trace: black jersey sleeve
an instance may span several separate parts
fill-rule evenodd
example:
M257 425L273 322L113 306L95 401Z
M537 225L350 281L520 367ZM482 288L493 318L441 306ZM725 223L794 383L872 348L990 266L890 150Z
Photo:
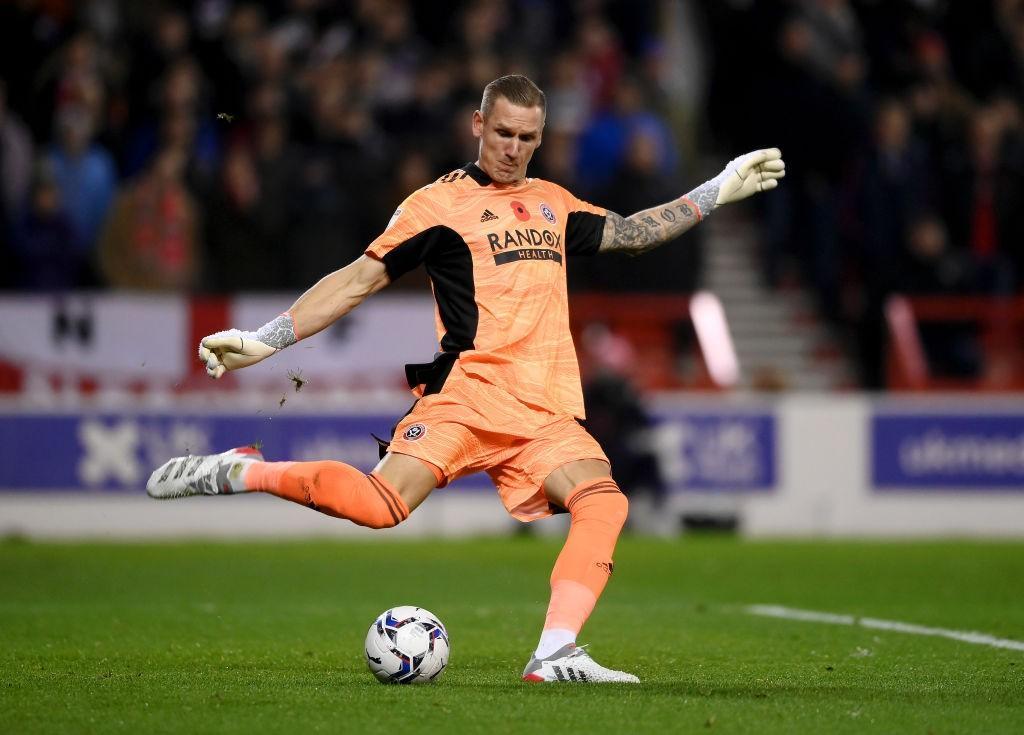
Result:
M566 190L560 187L567 212L566 233L566 251L568 255L577 255L590 256L597 253L601 244L606 217L606 210L602 208L579 199Z

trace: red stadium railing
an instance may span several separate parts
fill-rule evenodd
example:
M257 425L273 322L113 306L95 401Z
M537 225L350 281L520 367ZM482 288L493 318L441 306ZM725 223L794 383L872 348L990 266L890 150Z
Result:
M718 390L730 387L735 381L735 355L724 319L715 325L714 309L704 309L711 315L695 317L711 324L709 329L694 329L694 307L699 295L675 295L580 293L570 297L571 325L584 377L603 366L625 373L641 390ZM596 326L602 331L602 336L595 340L590 331Z
M1000 391L1024 391L1024 351L1020 348L1024 340L1024 297L999 298L980 296L961 297L893 295L886 304L886 318L888 329L887 373L888 387L893 390L916 391L943 390ZM977 345L981 359L978 374L973 377L950 377L936 374L934 366L930 364L921 335L921 326L928 325L967 325L972 327L972 342Z

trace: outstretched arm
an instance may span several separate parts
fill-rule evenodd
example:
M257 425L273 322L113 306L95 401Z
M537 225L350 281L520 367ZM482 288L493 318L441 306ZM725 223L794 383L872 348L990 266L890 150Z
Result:
M383 263L364 255L349 265L324 277L301 296L290 309L253 332L234 329L216 333L203 339L199 347L199 357L211 377L220 378L225 372L255 364L298 341L322 330L355 308L368 297L388 285L390 281Z
M379 260L363 255L349 265L326 276L300 296L288 312L302 337L307 337L317 333L332 324L355 308L371 295L382 289L390 283L384 264Z
M775 188L785 173L785 165L777 148L752 152L733 159L718 176L704 183L680 198L636 213L627 217L608 211L599 252L624 252L631 255L639 255L679 236L699 222L720 205L745 199L755 193Z

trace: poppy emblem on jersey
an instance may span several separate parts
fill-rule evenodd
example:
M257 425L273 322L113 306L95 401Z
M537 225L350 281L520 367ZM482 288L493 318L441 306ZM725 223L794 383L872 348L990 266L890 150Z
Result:
M530 215L523 204L518 201L512 201L510 205L515 216L521 221L526 221L530 220Z
M414 424L407 429L403 434L403 438L410 441L414 441L420 439L426 432L426 426L422 424Z
M552 209L545 203L542 203L540 206L541 213L546 221L553 225L556 224L556 216Z

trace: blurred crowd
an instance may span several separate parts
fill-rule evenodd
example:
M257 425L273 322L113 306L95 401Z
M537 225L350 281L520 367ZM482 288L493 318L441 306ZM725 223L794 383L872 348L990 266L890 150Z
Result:
M530 172L564 184L580 196L626 214L681 194L738 152L774 144L784 149L789 171L784 187L761 199L764 277L775 288L800 283L815 294L823 315L856 333L867 385L881 384L882 307L889 293L1011 293L1024 284L1024 0L468 0L434 3L405 0L190 0L7 0L0 13L0 287L25 291L106 288L184 291L297 290L358 256L407 194L477 155L468 122L486 82L505 73L527 73L546 90L549 106L545 137ZM615 266L581 263L570 274L575 288L688 292L699 282L701 233L694 231L683 248L668 247Z
M5 49L0 90L0 164L3 168L1 273L4 287L25 290L101 287L185 291L291 290L305 288L327 272L351 262L384 227L397 204L415 189L477 157L469 121L486 83L507 72L528 73L546 89L550 104L544 144L530 172L560 181L580 193L629 211L677 195L680 157L668 114L672 72L665 62L660 3L652 1L473 0L440 4L402 0L320 0L149 2L142 0L20 0L0 5L0 41ZM663 252L615 288L690 290L696 277L696 247Z
M788 174L783 186L762 201L765 217L762 230L765 278L776 287L797 281L813 289L822 313L835 324L849 327L858 346L864 386L882 387L886 297L895 292L913 295L952 294L1005 295L1023 290L1024 270L1024 2L1015 0L801 0L792 2L708 2L713 47L743 50L716 54L708 107L710 124L722 141L740 149L769 140L785 151ZM936 325L922 333L933 370L969 378L980 370L973 327Z

